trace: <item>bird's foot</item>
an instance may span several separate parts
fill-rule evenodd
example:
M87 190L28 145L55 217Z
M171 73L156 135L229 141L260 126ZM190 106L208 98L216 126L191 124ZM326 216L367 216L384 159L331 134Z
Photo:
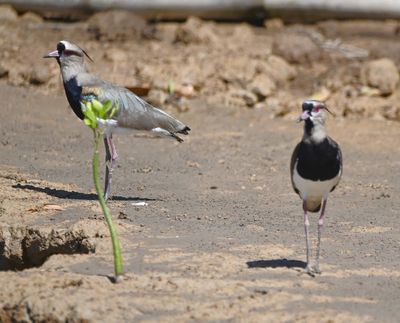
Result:
M107 202L110 196L110 184L108 183L104 189L104 193L103 197L105 201L106 202Z
M316 264L312 267L314 268L314 272L317 274L321 274L321 271L319 267L319 264Z
M315 277L316 274L321 274L321 270L319 269L319 265L317 264L315 265L307 264L306 269L305 267L305 272L309 275L313 277Z

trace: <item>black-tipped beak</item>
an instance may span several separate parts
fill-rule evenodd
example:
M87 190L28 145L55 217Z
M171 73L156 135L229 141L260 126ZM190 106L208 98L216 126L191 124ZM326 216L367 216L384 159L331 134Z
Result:
M308 111L304 111L299 117L297 120L297 122L301 122L307 120L310 116L309 112Z
M59 56L59 54L57 50L56 50L52 52L51 52L44 56L42 57L45 58L58 58Z

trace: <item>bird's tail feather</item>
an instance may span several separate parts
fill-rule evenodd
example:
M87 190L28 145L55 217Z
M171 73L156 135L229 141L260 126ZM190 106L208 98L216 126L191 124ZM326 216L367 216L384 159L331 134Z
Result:
M184 140L175 134L174 133L170 133L171 137L172 137L178 141L179 142L183 142Z
M172 137L176 139L179 142L183 142L184 140L175 134L177 133L185 135L188 135L190 130L192 130L187 126L186 126L181 130L180 130L175 133L170 132L172 133L170 133Z
M184 134L184 135L188 135L190 130L192 130L187 126L185 126L185 128L181 130L177 131L177 133Z

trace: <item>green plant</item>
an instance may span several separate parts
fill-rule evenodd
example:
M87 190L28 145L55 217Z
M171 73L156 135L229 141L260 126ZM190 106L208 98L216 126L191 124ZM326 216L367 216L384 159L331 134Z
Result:
M94 151L92 161L93 180L101 207L109 229L112 241L114 260L115 282L119 281L123 273L121 249L116 229L113 223L109 208L108 207L104 198L104 193L101 187L99 173L99 149L100 143L105 134L106 128L101 124L105 124L114 116L118 109L117 107L113 105L111 101L107 101L102 103L94 99L90 101L84 101L82 108L84 116L84 123L93 130L94 140Z

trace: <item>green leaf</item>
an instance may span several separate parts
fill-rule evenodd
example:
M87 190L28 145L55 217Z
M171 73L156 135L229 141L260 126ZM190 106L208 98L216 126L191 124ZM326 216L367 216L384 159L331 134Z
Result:
M96 116L92 108L87 107L89 108L87 110L83 112L87 120L88 119L90 123L91 124L89 124L85 122L88 126L94 129L98 128L97 127L97 123ZM86 106L88 106L87 104Z
M113 109L114 106L111 100L107 100L104 104L104 113L105 111L104 118L106 119L110 119L112 118L114 114L112 109Z
M83 105L82 110L85 117L86 121L84 120L85 124L92 128L92 129L96 129L98 126L97 118L106 120L112 118L116 114L118 110L118 106L114 104L111 100L108 100L103 103L95 99L91 101L83 101Z
M99 116L101 113L103 109L103 104L97 100L95 99L94 98L91 102L93 107L93 109L97 116Z
M118 110L118 108L114 106L109 114L108 118L110 119L115 115Z
M85 117L87 117L89 113L90 114L93 113L92 108L92 106L90 102L86 102L88 103L85 103L84 108L82 108L82 111Z
M84 120L83 120L86 125L92 128L92 123L88 118L84 118Z
M110 109L111 109L113 105L111 100L108 100L104 102L103 105L104 108L107 113Z

